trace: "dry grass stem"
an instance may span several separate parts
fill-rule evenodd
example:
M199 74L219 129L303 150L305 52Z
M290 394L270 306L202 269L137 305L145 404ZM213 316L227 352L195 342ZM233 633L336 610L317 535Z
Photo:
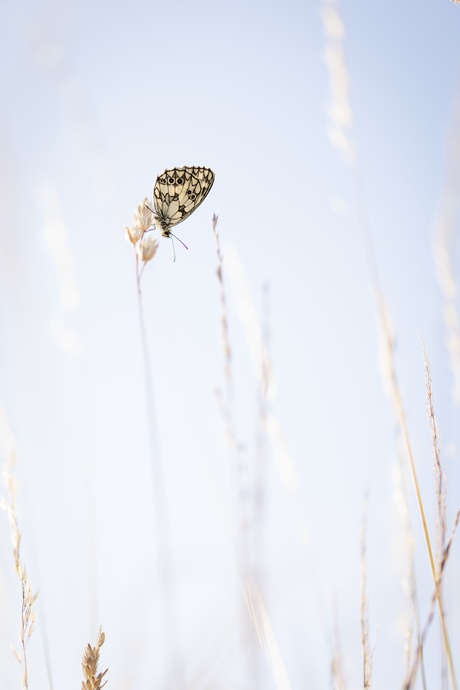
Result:
M439 585L433 593L431 599L428 617L422 633L420 642L414 662L410 673L403 687L403 690L410 690L415 680L418 667L423 651L423 646L430 626L434 616L435 607L435 603L437 600L437 592L439 591L444 571L450 551L453 540L460 518L460 508L456 515L451 533L446 545L440 562L439 581Z
M261 336L261 372L259 392L259 404L256 443L254 501L253 527L254 531L254 567L256 574L256 578L262 591L263 551L267 496L267 444L268 436L267 432L268 404L267 394L269 382L270 361L269 350L270 333L269 328L269 286L264 284L263 295L263 312Z
M168 509L165 496L164 473L159 450L154 397L152 369L140 284L141 276L147 262L155 256L158 244L150 233L155 216L149 205L148 199L144 198L134 211L132 228L126 227L126 239L134 247L136 279L138 298L138 309L143 361L150 452L153 487L153 506L156 534L156 544L161 595L161 623L165 646L170 653L170 665L173 685L179 689L183 686L179 628L177 605L176 578L172 555L172 543ZM144 263L139 271L139 258Z
M366 500L363 510L361 545L361 601L360 605L361 621L361 635L363 658L363 686L364 690L370 690L371 686L372 672L372 662L375 643L371 646L369 634L368 601L366 587L366 539L367 517L367 502Z
M228 385L231 386L231 352L229 343L227 305L222 272L223 259L220 246L219 235L217 228L218 217L214 213L212 220L212 224L213 232L216 244L217 262L217 275L220 286L220 291L222 330L222 337L225 360L225 374Z
M433 471L435 482L436 508L436 563L438 574L440 574L440 568L445 546L446 528L446 473L441 464L440 457L440 441L438 425L435 417L432 393L431 367L424 344L420 338L422 347L425 372L425 379L427 396L426 405L428 419L430 427L432 443L433 465Z
M416 677L419 662L420 662L422 653L428 630L434 617L436 597L435 593L433 593L430 604L428 617L421 635L420 641L411 671L408 675L403 686L403 690L410 690L412 687Z
M84 679L82 682L81 690L100 690L106 685L107 681L102 682L108 670L98 673L98 666L100 653L100 649L104 643L105 639L105 635L101 627L96 644L93 648L89 643L85 649L82 660L82 667Z
M378 274L373 247L368 216L365 191L357 160L356 151L351 139L352 123L352 112L348 92L348 77L343 48L344 28L337 10L337 0L323 0L323 9L322 14L324 31L326 38L326 51L325 60L328 65L331 95L331 105L329 109L329 134L331 141L342 153L351 170L357 218L362 232L369 272L374 289L377 311L382 327L388 366L388 375L395 407L410 466L426 544L433 581L437 589L437 576L425 517L409 440L406 422L394 366L392 340L378 279ZM451 683L453 690L457 689L449 643L440 597L438 595L437 600L441 621L443 640L447 658Z
M244 595L245 603L252 621L261 647L265 655L271 671L277 690L292 690L291 684L287 670L266 606L265 602L259 587L250 572L244 582L244 587L243 591Z
M396 376L393 355L393 344L391 334L380 288L368 217L365 191L357 160L356 151L350 136L352 128L352 111L348 94L348 77L343 48L344 28L337 10L337 0L323 0L324 9L322 13L324 32L326 36L326 61L329 71L331 95L331 106L329 110L330 127L329 134L332 142L342 153L351 170L355 198L356 214L363 237L369 272L373 286L378 316L381 323L388 370L388 380L410 467L424 534L433 581L437 588L437 579L435 566L412 454L402 402ZM441 621L443 640L447 658L452 689L457 690L448 637L440 597L437 597L438 605Z
M421 340L424 361L427 396L427 412L430 425L432 439L433 467L435 478L435 488L437 508L436 521L436 529L437 551L436 556L437 564L434 562L428 537L426 532L427 544L429 550L430 562L435 589L435 593L441 621L442 633L452 687L456 690L456 684L450 647L445 621L442 600L442 583L443 561L445 565L447 555L444 559L446 526L445 483L446 485L445 474L441 465L439 456L440 450L439 434L433 406L431 386L431 369L423 342Z
M32 592L31 584L26 571L26 567L20 561L20 550L21 534L16 517L15 500L16 487L10 471L15 459L15 450L11 444L9 451L9 458L3 469L4 479L9 491L9 502L2 497L1 507L7 512L11 528L11 534L13 546L14 571L17 575L21 584L22 603L21 608L19 637L22 650L22 655L11 645L12 650L15 657L21 665L22 677L22 688L28 690L28 678L26 648L29 640L35 630L34 624L36 616L35 605L38 594Z
M407 426L394 364L393 341L386 311L382 295L376 283L374 288L381 329L387 379L392 400L398 421L404 445L410 468L425 540L433 582L437 591L438 581L437 574L422 501L420 492L408 433ZM437 597L438 606L441 622L443 640L447 658L451 683L453 690L457 690L448 635L440 596L438 592Z
M334 686L334 690L346 690L346 686L344 678L343 665L343 660L340 649L335 648L333 654L331 665L331 670L332 678Z
M226 389L225 393L217 386L215 392L218 406L224 426L226 434L226 440L229 447L234 454L236 459L235 464L237 468L241 468L242 462L240 455L242 448L241 444L237 441L237 436L230 407L232 387L232 360L230 344L228 324L227 301L223 277L223 259L220 244L219 234L217 230L218 217L214 214L212 218L212 227L214 238L216 243L217 265L216 275L218 279L220 291L222 334L222 343L224 358L224 369L226 384Z
M269 361L266 347L267 329L259 335L258 345L261 349L261 360L258 369L260 376L260 393L258 457L256 463L256 479L253 491L247 489L248 464L243 452L243 446L238 441L231 410L232 396L232 361L228 327L227 304L223 275L223 260L217 228L218 217L214 214L212 220L213 232L216 244L217 262L217 275L220 289L223 355L226 384L226 397L219 388L216 392L220 412L222 417L231 454L231 467L233 472L237 505L237 531L239 572L245 608L242 614L242 630L248 632L245 642L245 651L248 656L248 666L247 671L252 687L258 687L257 650L259 643L268 663L278 690L292 690L286 667L265 604L260 584L260 562L257 558L257 537L252 554L249 543L249 533L250 525L260 532L254 536L261 538L263 507L263 475L265 467L263 443L266 435L266 401L269 378ZM248 613L252 624L248 631L246 621ZM248 504L253 495L253 506ZM252 518L248 515L252 507Z
M333 643L333 651L331 663L331 673L334 686L334 690L346 690L346 686L343 665L343 658L341 649L340 638L337 619L337 612L334 607L334 620Z
M423 686L423 690L426 690L426 683L423 653L421 642L420 619L419 615L415 569L415 543L403 479L403 464L402 447L399 453L399 462L393 477L396 487L395 500L403 522L405 534L408 557L407 563L408 571L405 590L411 602L412 610L412 614L415 631L412 630L412 624L410 624L406 634L406 643L405 647L406 667L404 684L406 684L411 675L413 659L412 642L414 631L417 645L417 650L420 654L420 660Z
M280 421L268 407L276 397L276 382L269 355L268 305L268 288L264 287L264 303L262 324L253 302L244 269L236 249L230 246L226 253L226 270L225 277L228 278L237 315L243 327L254 370L259 382L260 407L258 436L260 441L269 441L272 447L274 460L294 513L299 539L305 560L313 580L312 584L317 594L317 602L325 620L327 608L322 596L321 583L315 571L316 562L312 555L311 543L309 530L306 524L299 492L299 482L295 466ZM243 474L248 471L241 445L237 440L228 406L221 391L217 390L218 403L224 424L229 445L235 454L232 463L238 496L238 518L241 556L242 561L248 557L248 549L242 542L247 542L246 529L244 525L247 510L244 495L248 493L243 482ZM264 487L256 481L256 496L253 527L259 530L262 526L259 519L262 515L257 509L257 492ZM259 588L261 584L258 580L257 563L257 541L254 541L255 566L252 570L252 577ZM249 565L245 562L241 567L244 579ZM263 452L267 450L259 447Z
M281 422L273 410L267 407L276 399L277 387L275 374L272 368L267 345L268 332L264 333L266 327L259 322L259 315L253 302L246 275L237 251L234 247L230 247L226 253L226 272L232 292L236 313L243 327L255 374L259 380L259 389L267 401L266 419L264 421L265 431L273 453L273 458L282 483L289 497L289 502L293 511L302 552L312 580L312 586L318 594L317 603L321 610L321 615L327 619L327 607L322 595L321 583L316 570L318 560L314 557L309 528L305 520L303 503L300 496L300 484L295 464ZM219 396L222 417L226 419L222 395ZM227 432L230 444L236 445L235 439L231 437L227 426Z

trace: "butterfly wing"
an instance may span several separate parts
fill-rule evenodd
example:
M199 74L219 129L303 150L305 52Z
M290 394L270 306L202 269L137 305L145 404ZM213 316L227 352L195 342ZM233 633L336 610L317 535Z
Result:
M153 193L155 210L160 219L164 230L180 223L191 215L207 196L214 182L215 176L214 172L208 168L202 167L184 167L165 170L156 180Z

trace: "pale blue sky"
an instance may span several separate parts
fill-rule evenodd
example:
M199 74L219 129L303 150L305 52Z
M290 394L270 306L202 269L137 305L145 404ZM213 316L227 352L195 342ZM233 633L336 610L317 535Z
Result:
M309 565L303 561L292 502L281 484L269 453L263 578L268 608L293 688L330 688L331 602L336 595L349 690L360 687L359 546L362 499L369 490L369 595L372 632L379 630L374 662L375 690L400 686L404 661L404 544L392 497L391 467L396 457L393 426L377 368L378 337L361 239L355 220L349 171L327 137L325 107L330 96L319 2L179 2L4 2L0 7L0 125L0 401L8 412L20 450L20 519L24 535L23 552L33 583L40 587L56 688L80 682L79 655L92 632L88 584L88 504L97 560L98 617L108 636L103 652L113 690L142 690L167 683L159 619L159 593L155 567L152 498L133 255L122 234L136 204L151 193L156 176L169 166L204 165L216 171L216 182L206 202L176 231L190 251L178 246L175 264L167 239L143 276L143 296L152 358L159 434L172 524L187 688L248 689L238 638L239 593L232 528L231 482L214 388L223 385L219 295L211 216L218 213L223 252L239 254L257 311L261 312L263 283L270 283L271 354L278 395L271 408L282 426L298 475L302 516L310 535ZM458 409L454 408L432 252L432 225L444 179L446 130L459 71L460 8L448 1L377 4L343 0L338 6L346 31L345 45L354 125L381 279L397 338L397 365L428 517L433 517L430 443L424 408L424 382L418 331L424 337L432 363L435 400L444 446L458 446ZM238 430L248 464L254 458L258 385L235 306L234 288L227 274ZM10 572L7 518L0 521L0 672L8 689L18 686L18 670L8 648L17 630L18 586ZM421 618L425 618L432 586L415 511ZM30 643L31 689L47 689L39 633ZM449 524L460 501L458 451L446 459L449 476ZM70 258L59 278L45 232L56 225ZM459 648L459 602L453 585L447 584L453 650ZM431 687L438 683L438 630L432 626L428 659ZM76 309L59 300L69 283L81 297ZM62 332L74 334L74 349L62 351ZM261 659L263 688L275 687ZM452 555L452 573L460 566L458 543ZM345 212L332 210L338 198Z

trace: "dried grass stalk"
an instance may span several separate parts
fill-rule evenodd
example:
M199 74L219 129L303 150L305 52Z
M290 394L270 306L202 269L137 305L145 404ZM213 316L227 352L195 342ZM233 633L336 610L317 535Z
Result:
M344 670L343 657L341 648L336 606L334 609L334 619L333 642L333 651L331 663L331 672L334 690L346 690L345 675Z
M25 565L20 562L20 544L22 536L17 522L15 503L16 486L12 477L11 471L16 455L15 446L12 435L4 410L0 409L1 418L0 422L1 432L9 432L5 434L11 438L5 449L8 454L8 460L3 469L5 483L9 492L9 502L3 498L0 505L7 512L11 528L11 535L13 546L14 571L19 578L21 585L22 602L21 609L19 637L22 649L22 657L11 644L13 654L21 666L22 674L22 690L28 690L28 675L26 649L29 640L35 630L34 624L36 616L35 605L38 594L32 592L31 584L27 574Z
M420 338L422 347L425 372L425 379L427 396L426 405L427 415L430 427L432 443L433 465L433 471L435 482L436 508L436 550L435 557L437 573L439 579L441 571L441 564L445 547L446 529L446 477L445 468L442 467L440 459L440 450L441 446L438 425L435 417L431 383L431 368L423 340Z
M441 622L442 633L452 687L456 690L456 682L447 630L445 623L441 588L442 582L443 560L445 565L445 537L446 529L445 482L445 474L441 465L439 456L440 450L439 434L434 412L431 387L431 369L423 341L421 341L423 354L427 395L427 411L432 437L433 469L435 477L435 487L437 508L436 523L436 539L437 543L435 564L426 530L427 544L439 613ZM413 472L415 478L415 468Z
M141 291L141 277L147 263L155 256L158 245L151 232L154 221L154 214L147 198L143 199L134 211L132 227L125 226L127 240L133 247L135 256L136 279L138 298L138 309L143 359L150 452L154 495L153 506L155 519L157 543L157 557L159 565L161 596L161 622L165 644L171 654L170 666L174 678L173 685L179 688L183 687L182 674L182 663L179 644L176 580L172 556L170 524L164 486L164 474L159 447L155 408L152 369ZM143 263L139 268L139 261Z
M399 457L399 463L393 474L393 480L395 484L395 492L394 499L400 513L404 526L408 558L408 569L405 592L410 599L412 607L414 631L411 623L406 633L405 656L406 666L403 686L405 687L411 676L413 660L412 642L414 634L417 646L415 654L420 654L420 659L423 690L426 690L426 683L423 654L423 650L421 646L421 638L420 621L418 604L416 574L415 573L415 543L409 511L403 477L403 451L402 444L399 443L400 448Z
M427 395L426 408L431 432L436 501L436 563L430 553L435 590L432 596L428 618L423 630L419 647L411 672L404 686L404 690L409 690L414 683L420 657L426 636L434 616L435 602L437 602L441 620L441 624L447 661L453 688L456 688L451 655L444 619L444 613L442 599L442 579L453 540L460 516L460 509L457 513L449 539L446 544L446 475L440 461L440 445L439 432L435 416L431 384L431 368L423 341L421 340L425 371L425 378Z
M435 603L437 599L437 590L435 590L432 595L429 609L429 613L422 633L420 642L414 662L410 673L403 687L403 690L410 690L415 682L416 675L421 657L424 643L431 623L434 617L435 607ZM442 583L442 578L453 540L460 518L460 508L456 515L450 537L447 543L441 560L440 567L439 582Z
M453 690L457 689L449 641L440 594L438 588L438 578L426 521L424 509L417 478L402 400L395 369L393 350L393 342L382 295L376 282L375 287L375 297L381 324L383 345L385 352L387 374L389 387L400 428L410 468L426 544L431 573L436 590L436 598L441 622L442 634L448 665L451 684Z
M362 531L361 540L361 603L360 607L361 619L361 636L363 656L363 686L364 690L371 690L372 666L372 662L375 643L371 646L370 642L369 631L368 603L366 587L366 548L365 543L367 523L367 501L365 501L363 509Z
M217 228L218 217L214 213L212 220L212 226L214 237L216 242L217 264L217 275L220 286L220 293L222 320L222 330L223 346L225 358L225 373L227 382L230 387L231 383L231 353L229 341L228 326L227 308L222 269L223 259L220 246L219 235Z
M102 682L108 670L107 668L104 672L98 673L99 653L102 646L105 640L105 635L101 627L99 632L97 642L93 648L89 643L84 652L82 660L82 667L84 679L82 682L81 690L100 690L106 685L107 681Z

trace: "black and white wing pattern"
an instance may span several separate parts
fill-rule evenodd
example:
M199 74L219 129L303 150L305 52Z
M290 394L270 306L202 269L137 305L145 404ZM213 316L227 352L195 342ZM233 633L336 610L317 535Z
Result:
M202 167L183 167L166 170L156 178L153 194L156 217L154 223L165 237L170 236L170 228L180 223L191 215L207 196L214 182L215 176L214 172L208 168Z

